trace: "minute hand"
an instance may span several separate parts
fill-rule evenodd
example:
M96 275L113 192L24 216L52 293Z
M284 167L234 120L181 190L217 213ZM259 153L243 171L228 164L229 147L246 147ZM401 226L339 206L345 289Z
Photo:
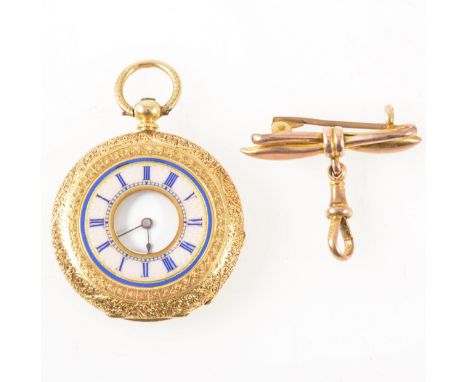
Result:
M120 237L139 228L143 225L141 224L137 226L118 235L118 237Z

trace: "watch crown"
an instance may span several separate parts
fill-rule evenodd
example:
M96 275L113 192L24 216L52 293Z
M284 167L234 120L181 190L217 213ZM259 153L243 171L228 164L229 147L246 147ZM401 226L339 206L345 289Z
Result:
M140 130L155 130L159 127L155 122L161 115L161 107L155 99L151 98L143 98L133 107L134 113L134 117L138 119L141 122L137 125Z

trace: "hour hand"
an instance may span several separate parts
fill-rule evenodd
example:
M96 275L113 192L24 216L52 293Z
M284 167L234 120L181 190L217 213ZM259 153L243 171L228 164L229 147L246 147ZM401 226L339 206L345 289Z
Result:
M145 229L147 230L147 243L146 245L147 253L148 255L151 251L151 248L152 246L150 242L150 228L151 228L153 224L152 219L148 218L144 218L141 223L141 226Z

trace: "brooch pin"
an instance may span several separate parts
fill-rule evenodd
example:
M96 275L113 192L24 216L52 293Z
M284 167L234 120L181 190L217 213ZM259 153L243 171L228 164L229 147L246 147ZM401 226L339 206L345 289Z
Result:
M394 111L392 105L386 105L385 110L385 123L370 123L324 120L312 118L292 117L274 117L272 124L272 134L252 134L252 141L256 146L241 149L243 153L254 158L274 160L283 160L301 158L324 154L331 160L328 170L331 192L330 205L325 214L330 221L328 236L328 244L331 251L339 260L347 260L352 256L354 248L354 240L350 230L348 220L352 215L352 210L348 204L345 193L345 187L346 167L340 160L346 149L370 153L388 153L401 151L414 147L422 140L417 134L416 126L409 124L394 125ZM298 132L293 130L304 125L323 126L323 132ZM343 240L343 249L338 245L340 232ZM368 132L355 132L362 129Z

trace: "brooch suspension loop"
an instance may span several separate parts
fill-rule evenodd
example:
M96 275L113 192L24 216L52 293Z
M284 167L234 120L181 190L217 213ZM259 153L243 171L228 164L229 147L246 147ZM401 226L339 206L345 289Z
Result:
M240 149L243 153L254 158L274 160L284 160L308 157L324 153L331 161L328 171L331 192L330 205L327 211L327 217L330 221L330 226L328 234L328 245L335 257L341 260L348 260L352 255L354 248L354 242L349 226L348 220L352 215L352 210L348 205L345 193L345 186L346 166L339 161L346 149L371 153L388 153L401 151L414 147L422 140L417 134L416 126L410 124L394 125L394 108L388 104L385 108L385 123L350 122L299 117L273 117L271 134L253 134L251 139L256 146ZM304 125L312 125L324 127L322 132L299 132L293 130ZM343 242L343 246L339 245L340 234ZM360 132L361 129L368 132Z
M122 71L117 80L115 86L115 94L117 101L125 116L131 116L136 118L140 121L137 127L141 130L148 130L155 131L158 127L156 122L161 116L166 115L170 112L177 102L180 96L181 90L181 81L176 71L170 66L164 62L153 60L144 60L132 64ZM126 100L123 93L124 85L130 75L143 68L156 68L165 72L171 79L173 86L173 90L171 96L168 101L161 106L154 98L142 98L133 108Z

